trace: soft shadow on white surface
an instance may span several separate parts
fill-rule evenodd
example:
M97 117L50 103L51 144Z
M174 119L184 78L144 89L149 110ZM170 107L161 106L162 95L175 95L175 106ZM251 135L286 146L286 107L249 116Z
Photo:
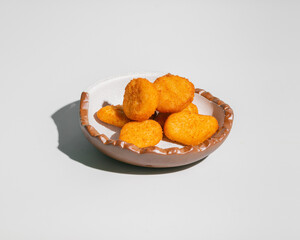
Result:
M88 141L84 136L80 128L79 115L79 101L76 101L65 106L58 110L51 116L55 123L56 124L59 136L58 143L58 149L65 154L71 159L90 167L101 170L106 171L118 173L131 174L159 174L170 173L186 169L191 167L195 165L204 160L204 159L195 163L186 166L171 168L163 168L159 169L139 167L120 162L109 157L103 154L90 143Z

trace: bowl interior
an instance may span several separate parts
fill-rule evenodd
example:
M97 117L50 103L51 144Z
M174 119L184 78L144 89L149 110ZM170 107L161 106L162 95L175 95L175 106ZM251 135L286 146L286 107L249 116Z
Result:
M108 137L114 140L118 139L120 130L120 128L104 123L98 120L96 116L96 112L102 107L108 105L115 105L122 104L123 100L123 97L126 85L134 78L142 77L147 79L152 82L158 77L165 75L161 73L149 73L147 74L137 74L119 77L115 78L102 82L97 83L89 88L87 91L89 94L89 107L88 112L89 124L93 126L100 134L104 134ZM199 114L207 115L211 115L215 117L218 121L219 127L223 126L224 120L224 113L223 109L216 104L203 97L199 94L195 94L193 102L198 108ZM167 139L163 139L157 146L162 148L179 147L183 147L183 145L172 142ZM196 88L198 86L195 84Z

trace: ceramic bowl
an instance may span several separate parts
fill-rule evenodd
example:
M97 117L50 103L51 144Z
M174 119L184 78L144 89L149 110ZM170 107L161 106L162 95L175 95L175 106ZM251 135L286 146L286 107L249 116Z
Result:
M113 78L105 81L100 81L88 88L86 91L82 92L80 104L80 115L81 127L84 134L91 143L103 153L113 158L126 163L145 167L160 168L182 166L201 160L217 149L224 141L230 132L233 121L233 112L230 106L202 89L196 88L195 95L193 103L198 107L199 114L210 115L214 116L218 120L219 126L218 131L210 138L201 144L196 146L186 146L172 142L167 139L163 139L160 143L153 147L139 148L132 144L118 140L120 128L106 124L98 120L95 113L102 107L109 104L115 105L122 104L125 87L132 79L140 77L145 78L152 82L158 77L165 74L159 73L145 73L143 74L136 74Z

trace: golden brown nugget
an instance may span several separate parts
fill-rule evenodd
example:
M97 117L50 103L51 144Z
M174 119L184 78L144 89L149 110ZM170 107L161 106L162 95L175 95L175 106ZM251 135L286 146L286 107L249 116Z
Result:
M164 126L164 132L167 137L171 140L181 143L185 145L197 145L203 142L207 139L211 137L218 129L218 123L216 119L212 116L201 115L193 113L182 112L176 113L170 115L167 119Z
M186 111L190 113L194 113L198 114L198 109L196 105L192 103L190 103L186 108L182 110L183 111L181 112Z
M97 112L97 115L98 119L104 122L118 127L122 127L131 120L124 114L123 107L120 105L114 106L110 105L102 108Z
M152 120L145 120L147 121L137 122L130 122L126 124L125 124L121 130L119 139L129 143L131 143L141 148L151 146L153 146L157 144L161 141L162 137L162 129L160 125L156 121Z
M156 121L162 126L163 129L165 122L170 115L170 113L161 113L161 112L153 119ZM186 108L181 111L182 112L186 111L186 112L190 113L194 113L198 114L198 110L197 106L192 103L190 103Z
M158 93L156 89L153 84L146 79L142 78L138 78L132 80L126 87L123 102L123 106L126 116L130 119L138 121L143 121L149 119L154 113L157 107L158 103Z
M154 85L158 91L159 95L159 102L157 108L158 112L169 113L173 113L182 111L185 108L193 101L195 89L193 84L188 79L178 76L173 75L169 73L167 75L160 77L155 80Z

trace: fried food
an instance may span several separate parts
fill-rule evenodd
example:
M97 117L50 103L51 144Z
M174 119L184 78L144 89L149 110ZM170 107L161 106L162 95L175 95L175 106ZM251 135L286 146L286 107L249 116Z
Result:
M130 122L126 124L125 124L121 130L119 139L129 143L131 143L141 148L151 146L153 146L157 144L161 141L162 137L162 129L160 125L156 121L152 120L145 120L147 121L137 122Z
M132 80L126 87L123 102L123 108L125 113L128 118L134 120L139 121L143 121L149 119L154 113L157 107L158 103L158 93L156 89L153 84L146 79L142 78L138 78Z
M168 74L167 75L157 78L153 84L144 78L137 78L130 81L126 86L123 101L123 106L119 105L115 106L107 106L100 109L97 113L97 117L104 122L121 128L119 139L142 148L150 146L154 146L162 140L163 134L163 130L166 137L172 140L185 145L197 145L203 142L214 134L219 128L217 120L214 117L198 114L198 107L192 103L194 96L195 89L193 84L187 79L176 75Z
M197 145L203 142L210 137L217 131L218 127L218 123L216 119L212 116L201 115L193 113L182 112L176 113L170 115L167 119L164 126L164 132L167 137L171 140L181 143L185 145Z
M170 115L170 113L161 113L161 112L153 119L156 121L160 124L163 129L165 122ZM183 112L185 111L189 113L194 113L198 114L198 110L197 106L192 103L190 103L186 108L181 111Z
M131 120L124 114L123 107L120 105L112 106L114 105L110 105L102 108L97 112L97 115L98 119L104 122L118 127L122 127Z
M182 111L185 108L193 101L195 89L193 84L188 79L178 76L170 74L157 78L154 83L155 88L158 90L159 96L159 102L157 108L158 111L164 113L173 113Z
M190 103L186 108L182 110L183 111L181 112L186 111L190 113L194 113L198 114L198 109L196 105L192 103Z

